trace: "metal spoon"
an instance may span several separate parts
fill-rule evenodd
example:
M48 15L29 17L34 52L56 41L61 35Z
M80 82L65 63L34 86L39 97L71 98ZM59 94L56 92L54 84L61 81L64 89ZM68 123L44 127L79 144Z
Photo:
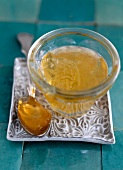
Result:
M44 135L47 131L49 127L51 121L51 117L52 117L50 112L45 109L35 98L35 88L32 84L30 77L28 82L29 86L28 90L29 96L27 97L20 98L18 102L18 117L21 123L25 130L31 134L35 135L40 136ZM21 45L21 52L27 57L28 52L33 40L33 36L31 34L25 33L20 33L17 35L17 39L18 41Z

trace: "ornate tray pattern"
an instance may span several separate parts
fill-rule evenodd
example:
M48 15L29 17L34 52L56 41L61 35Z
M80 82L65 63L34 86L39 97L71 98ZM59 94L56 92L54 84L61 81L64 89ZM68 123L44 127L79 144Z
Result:
M42 104L43 105L52 112L53 115L50 127L46 134L42 137L30 135L29 133L24 130L17 116L17 102L20 97L27 96L28 94L27 90L28 82L28 73L26 64L26 60L23 58L17 58L15 59L14 70L14 79L12 97L9 122L7 133L7 138L8 140L17 141L43 141L47 140L76 141L82 141L98 143L105 144L114 144L115 140L113 130L112 117L110 100L109 93L104 96L97 101L95 103L88 112L88 113L80 117L74 118L65 118L54 112L50 107L43 96L44 95L41 95L37 94L38 98Z

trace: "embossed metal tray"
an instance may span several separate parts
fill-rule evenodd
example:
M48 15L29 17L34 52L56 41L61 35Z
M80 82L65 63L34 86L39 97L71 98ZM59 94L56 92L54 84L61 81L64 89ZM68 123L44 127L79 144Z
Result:
M7 139L13 141L45 141L49 140L70 141L81 141L98 143L105 144L114 144L115 140L113 131L112 116L110 98L109 93L104 96L97 101L95 103L88 112L88 113L80 117L74 118L65 118L54 112L50 107L43 96L42 94L39 98L39 99L44 106L51 111L53 115L50 127L49 129L45 135L41 137L31 135L23 129L23 128L17 116L17 102L20 97L27 96L28 94L27 90L28 82L28 73L25 59L23 58L17 58L15 59L14 68L14 79L12 95L10 114L8 127L7 134Z

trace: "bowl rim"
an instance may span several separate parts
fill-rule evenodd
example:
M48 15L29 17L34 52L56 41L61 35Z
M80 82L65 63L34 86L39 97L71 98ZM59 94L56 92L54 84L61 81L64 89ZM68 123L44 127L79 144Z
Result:
M31 56L33 59L35 55L36 55L42 44L48 40L61 35L64 34L78 34L80 35L89 37L97 41L101 44L105 46L106 49L109 53L112 58L112 66L113 68L111 72L104 81L99 84L99 85L89 89L85 90L79 90L73 91L60 89L49 84L42 79L43 84L45 84L47 88L48 88L53 92L63 96L66 95L71 97L84 96L88 96L92 95L95 96L95 93L99 93L100 91L104 91L105 89L109 89L115 81L120 71L120 60L119 55L115 47L114 46L107 38L100 34L94 31L88 29L80 28L60 28L62 29L57 29L49 32L43 35L38 39L37 39L31 47L28 53L27 62L27 66L30 74L31 76L30 61ZM39 77L38 74L35 75Z

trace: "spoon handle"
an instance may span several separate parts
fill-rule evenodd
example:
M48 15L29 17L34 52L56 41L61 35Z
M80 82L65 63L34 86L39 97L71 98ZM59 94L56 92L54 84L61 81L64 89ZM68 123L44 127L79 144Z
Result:
M21 46L21 51L26 57L27 59L28 52L30 48L33 41L34 37L32 34L26 33L20 33L18 34L17 35L17 39Z
M28 52L32 44L34 37L32 34L26 33L21 33L17 34L17 39L21 46L21 51L26 57L27 59ZM28 76L28 85L29 85L27 89L30 97L31 95L34 99L35 97L35 87L34 87L32 82L30 76Z

